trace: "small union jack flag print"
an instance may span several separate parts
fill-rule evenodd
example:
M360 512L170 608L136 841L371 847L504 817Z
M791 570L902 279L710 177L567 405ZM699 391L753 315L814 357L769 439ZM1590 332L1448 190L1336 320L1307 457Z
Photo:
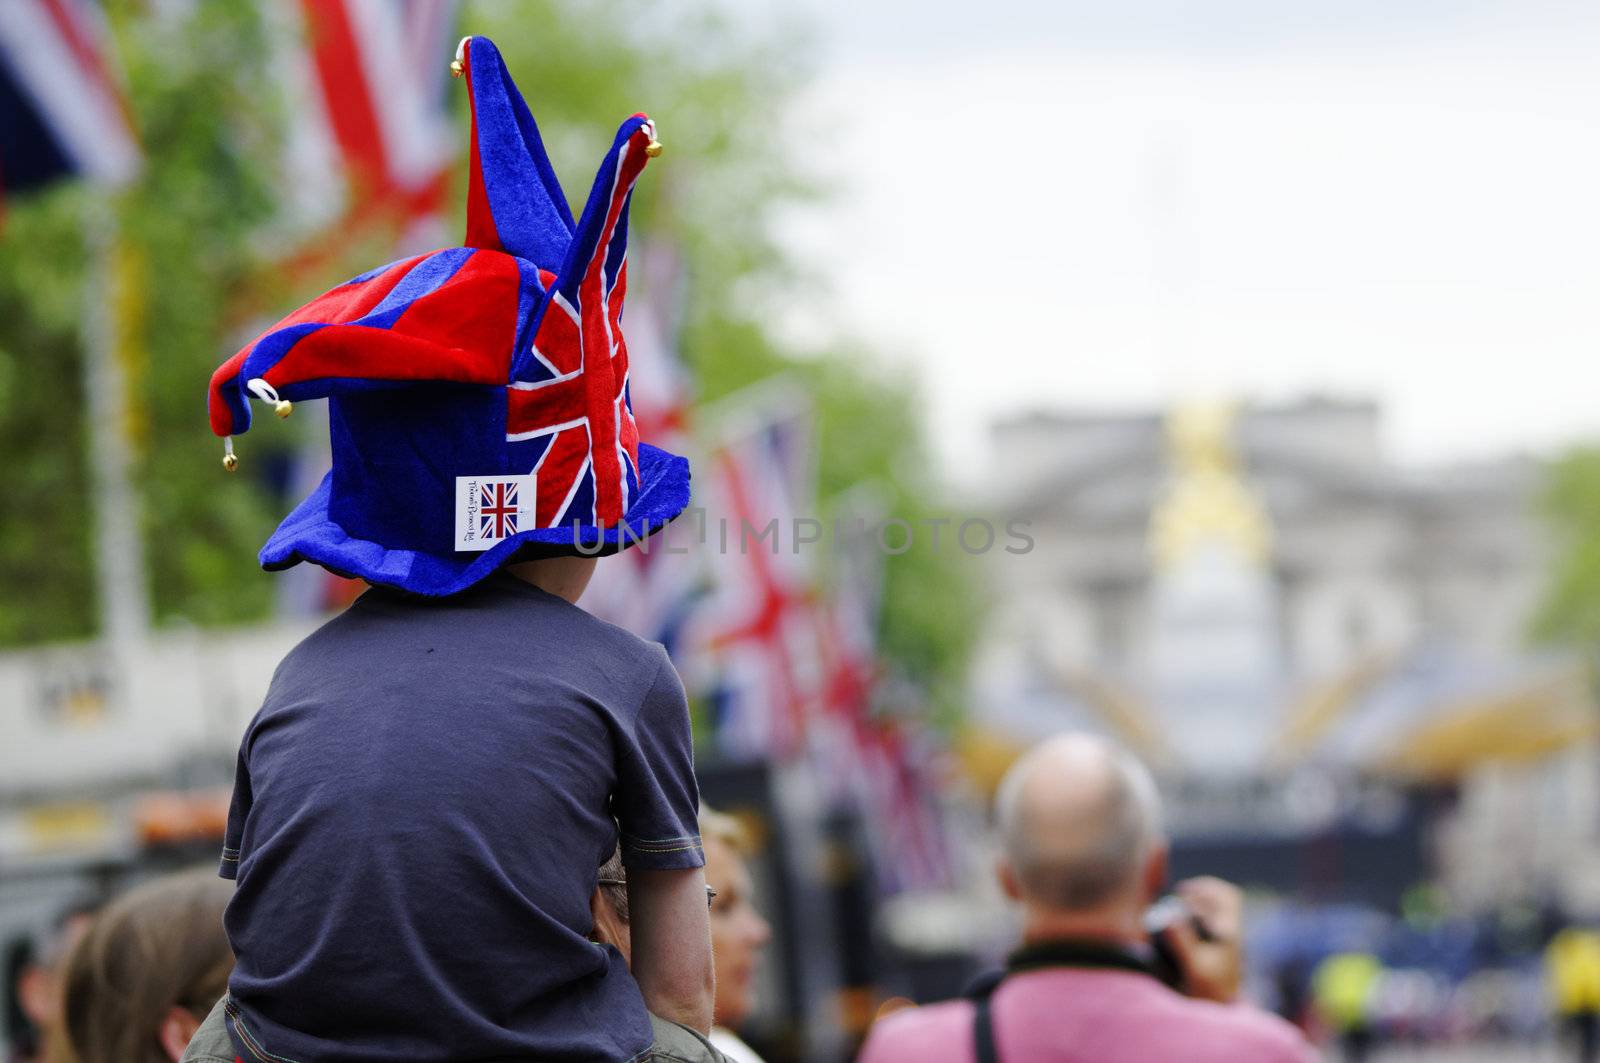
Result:
M455 547L458 551L484 551L529 526L534 510L535 488L533 475L493 476L458 477L456 483Z
M480 485L479 532L480 538L495 540L502 539L517 532L517 485L503 482Z

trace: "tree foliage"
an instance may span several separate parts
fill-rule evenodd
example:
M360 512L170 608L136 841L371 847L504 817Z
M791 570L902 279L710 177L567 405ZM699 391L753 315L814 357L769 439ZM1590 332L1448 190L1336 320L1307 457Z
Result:
M216 364L248 337L247 329L386 257L374 241L351 241L308 278L278 271L284 101L259 4L195 4L156 16L139 0L114 0L107 6L146 165L139 179L110 203L138 306L123 346L132 378L133 461L140 490L152 607L158 622L231 623L267 616L274 586L251 559L292 499L283 476L299 419L247 436L246 473L224 478L204 415L205 383ZM688 276L681 340L702 400L712 400L779 371L799 375L819 407L821 489L826 499L863 478L885 483L895 515L915 521L931 511L938 496L909 385L868 371L862 352L792 351L777 343L761 312L797 275L771 233L776 210L817 193L784 141L784 108L808 75L792 30L759 38L711 4L648 4L635 0L481 0L464 4L463 28L495 37L539 119L558 172L578 207L618 121L639 109L655 117L668 152L635 193L634 239L670 240L682 253ZM98 192L69 184L11 205L0 240L0 439L6 444L8 489L0 497L0 644L23 644L92 634L95 614L81 324L94 275L83 223ZM959 676L971 638L973 595L957 560L917 550L888 560L884 646L909 675L948 689ZM467 95L453 85L463 140Z
M1556 555L1551 576L1534 622L1534 634L1546 640L1574 643L1592 648L1600 644L1600 447L1576 448L1557 460L1549 469L1541 507L1555 537Z

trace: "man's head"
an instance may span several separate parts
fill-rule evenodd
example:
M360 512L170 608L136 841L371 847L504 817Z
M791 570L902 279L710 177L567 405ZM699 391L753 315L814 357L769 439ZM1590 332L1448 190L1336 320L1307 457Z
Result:
M1156 787L1147 770L1131 754L1104 739L1084 734L1068 734L1049 739L1024 755L1007 773L997 794L997 817L1003 852L999 873L1004 891L1023 905L1030 923L1038 930L1130 935L1136 933L1140 912L1160 894L1165 879L1167 850Z

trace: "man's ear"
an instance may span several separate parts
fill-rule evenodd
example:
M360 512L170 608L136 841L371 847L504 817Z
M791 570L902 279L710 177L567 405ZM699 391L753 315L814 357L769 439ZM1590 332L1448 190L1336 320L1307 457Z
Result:
M1148 906L1160 898L1167 888L1169 864L1169 845L1163 842L1152 848L1146 859L1141 881L1144 905Z
M623 922L614 909L597 888L591 896L591 914L593 922L591 940L616 948L631 967L631 927Z
M173 1063L179 1063L188 1045L200 1025L200 1021L187 1009L174 1005L168 1011L157 1032L157 1038L163 1050Z
M1020 884L1015 870L1007 858L1001 856L996 863L996 873L999 884L1005 896L1014 901L1020 902L1022 898Z

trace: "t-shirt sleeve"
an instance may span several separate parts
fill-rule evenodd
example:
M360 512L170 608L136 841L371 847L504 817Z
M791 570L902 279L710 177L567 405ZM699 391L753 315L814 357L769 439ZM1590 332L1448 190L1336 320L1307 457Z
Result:
M630 868L671 870L699 867L705 863L698 828L698 789L694 773L692 737L687 701L682 684L664 650L659 650L659 666L634 719L631 734L624 735L612 808L618 820L623 863Z
M252 803L252 789L243 747L242 746L236 764L234 784L221 853L219 875L224 878L235 879L237 875L244 825Z

